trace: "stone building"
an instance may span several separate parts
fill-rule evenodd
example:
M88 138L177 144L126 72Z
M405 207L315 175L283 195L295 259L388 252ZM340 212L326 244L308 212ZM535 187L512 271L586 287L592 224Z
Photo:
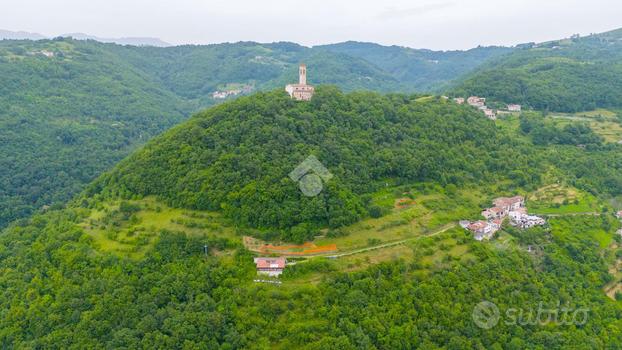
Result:
M299 67L299 84L289 84L284 88L293 99L298 100L307 101L311 99L314 93L314 87L310 85L307 85L307 79L306 81L307 73L307 69L305 64L301 64Z

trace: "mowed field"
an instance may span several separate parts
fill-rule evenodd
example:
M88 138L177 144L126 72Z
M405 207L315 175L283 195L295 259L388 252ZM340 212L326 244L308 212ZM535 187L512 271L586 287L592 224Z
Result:
M118 201L105 203L94 209L80 225L89 235L98 249L133 258L142 258L162 231L182 232L190 236L205 237L220 237L234 239L238 238L233 229L219 213L172 208L158 201L151 196L141 200L125 201ZM121 209L122 204L130 209Z
M600 212L601 208L596 197L590 194L562 184L551 184L540 188L536 191L530 193L527 197L529 212L531 213L544 215L549 214L595 213Z
M574 122L585 122L598 134L603 137L606 142L613 143L622 141L622 125L617 113L604 109L599 109L594 111L582 112L571 114L557 113L551 114L551 118L555 120L557 124L562 126Z

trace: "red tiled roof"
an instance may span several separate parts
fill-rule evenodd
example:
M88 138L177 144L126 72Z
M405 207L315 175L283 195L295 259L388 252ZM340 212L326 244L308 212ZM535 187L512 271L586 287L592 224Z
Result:
M286 260L284 257L273 258L269 258L261 257L260 258L256 258L254 259L256 266L257 269L267 269L274 268L281 269L285 268Z
M507 206L511 205L515 203L522 202L525 198L521 196L515 196L513 197L503 197L497 198L492 202L497 206Z
M488 225L487 222L483 221L477 221L472 223L467 227L471 230L479 230L483 229Z

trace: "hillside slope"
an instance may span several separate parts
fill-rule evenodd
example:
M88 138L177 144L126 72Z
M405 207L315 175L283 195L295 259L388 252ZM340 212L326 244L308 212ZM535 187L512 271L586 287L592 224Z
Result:
M274 49L257 44L231 44L197 47L158 48L125 46L67 39L35 41L0 41L0 138L5 141L0 144L0 226L46 205L63 202L79 191L97 175L128 154L133 148L182 120L193 111L216 103L211 94L218 89L227 89L227 85L250 85L253 89L281 86L296 79L298 61L305 60L314 65L310 75L311 83L326 82L340 85L347 89L368 89L389 90L398 87L396 80L366 62L336 54L312 53L296 45L274 45Z
M478 110L438 97L358 92L346 94L333 87L320 86L311 102L303 103L292 100L281 90L255 94L204 111L147 144L144 148L123 161L89 187L88 195L109 198L131 198L154 195L173 207L221 211L238 225L266 230L282 230L285 240L292 231L310 238L321 227L333 228L353 223L366 215L369 202L363 197L391 183L433 182L457 186L498 183L508 180L518 186L532 188L538 185L544 170L554 166L571 184L594 194L614 197L622 194L622 157L616 144L607 144L586 125L575 124L558 127L544 122L541 117L521 118L521 138L502 132ZM332 178L324 184L324 191L318 197L306 197L289 177L290 173L311 154L332 172ZM533 145L552 147L539 149Z
M156 80L131 66L99 44L65 40L61 41L0 41L0 134L0 199L0 227L13 219L21 217L42 206L65 201L80 190L97 175L125 156L139 144L180 121L196 107L158 84ZM52 53L54 57L47 57L42 53Z
M186 98L193 99L207 99L212 92L221 89L228 84L248 84L256 90L277 88L297 80L298 64L304 61L309 67L309 84L335 84L347 91L362 89L380 91L387 91L399 89L401 84L387 73L363 60L348 56L323 52L291 43L262 44L251 42L240 42L231 44L219 44L200 46L183 46L163 48L122 46L112 45L107 47L136 67L157 78L170 90Z
M316 47L332 52L337 52L366 60L381 68L410 89L416 91L441 91L449 84L458 78L481 66L485 66L491 59L501 56L513 51L513 48L501 47L479 47L464 51L436 51L395 46L384 46L372 43L352 42L346 42L337 44L325 45Z
M491 181L520 168L524 169L523 178L537 177L537 169L525 169L529 153L511 140L499 138L495 132L495 125L475 110L436 98L395 95L383 96L371 93L356 93L345 95L336 89L320 86L311 103L299 103L290 99L285 92L277 91L242 98L199 114L152 142L101 178L89 191L90 196L101 192L108 197L126 197L155 195L173 206L206 210L221 210L239 225L265 229L289 229L302 224L308 231L301 233L312 237L315 227L337 227L357 221L366 214L360 195L374 191L383 185L386 178L401 181L433 181L455 185ZM320 196L310 198L303 195L288 174L310 155L314 155L335 173Z
M568 112L592 110L596 108L622 108L622 44L620 32L615 31L586 37L576 37L539 44L531 44L508 55L499 58L481 67L458 83L449 91L456 95L481 95L500 102L524 104L535 109Z
M613 237L620 224L604 200L592 208L604 210L584 216L550 217L548 226L522 230L505 225L492 242L477 242L469 232L453 227L457 218L477 216L488 199L503 194L551 191L556 198L564 186L586 184L597 193L620 195L622 187L608 186L622 179L620 145L602 145L596 139L584 149L567 143L567 137L537 146L531 129L520 130L517 120L490 121L480 112L444 99L399 94L343 93L335 88L320 86L312 102L292 102L281 89L241 98L209 109L156 138L99 179L65 209L52 210L14 223L0 234L0 348L119 348L142 349L171 348L276 349L569 349L614 349L622 340L622 303L607 298L601 288L613 280L607 268L622 252ZM273 240L309 240L308 228L345 226L347 231L320 240L361 240L369 246L397 236L400 250L379 250L349 258L314 258L288 266L278 283L263 283L254 270L253 254L242 245L242 235L258 233L251 227L267 228L283 236L271 235ZM305 198L287 174L309 154L315 154L333 175L319 196ZM482 302L494 303L500 318L490 327L481 326L476 310ZM595 196L572 189L577 206L597 201ZM391 209L372 218L369 204L380 201ZM393 200L410 196L412 208L395 207ZM539 188L545 180L557 186ZM363 235L372 229L377 235L373 238ZM408 242L403 239L405 232L414 234ZM546 132L557 132L551 124Z

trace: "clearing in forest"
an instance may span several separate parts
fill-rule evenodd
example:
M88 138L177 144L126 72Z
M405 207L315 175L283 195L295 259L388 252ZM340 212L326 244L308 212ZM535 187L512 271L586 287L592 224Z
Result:
M299 245L295 245L291 244L287 245L276 245L270 244L258 239L248 236L243 236L243 243L246 248L251 251L263 254L274 254L282 256L309 256L333 253L338 251L336 244L330 244L319 246L309 242Z

